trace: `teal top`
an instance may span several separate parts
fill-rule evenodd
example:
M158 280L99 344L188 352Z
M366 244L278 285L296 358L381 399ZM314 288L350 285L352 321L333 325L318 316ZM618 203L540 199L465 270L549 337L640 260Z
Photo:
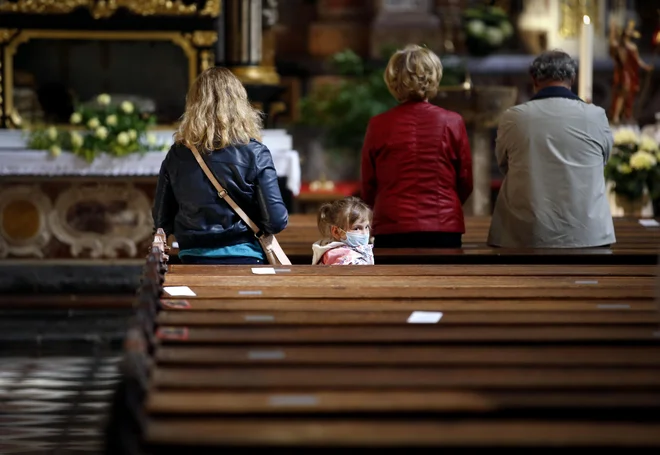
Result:
M256 240L251 242L216 248L197 248L181 250L179 252L179 257L186 256L196 256L216 258L237 257L247 257L265 260L265 255L258 241Z

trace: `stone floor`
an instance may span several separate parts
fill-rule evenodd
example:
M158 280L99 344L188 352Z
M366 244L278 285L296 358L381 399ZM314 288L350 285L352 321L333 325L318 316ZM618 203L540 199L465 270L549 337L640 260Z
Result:
M0 401L0 454L102 454L103 431L113 393L119 378L118 365L121 353L121 342L127 323L128 315L124 312L95 311L34 310L30 311L0 311Z

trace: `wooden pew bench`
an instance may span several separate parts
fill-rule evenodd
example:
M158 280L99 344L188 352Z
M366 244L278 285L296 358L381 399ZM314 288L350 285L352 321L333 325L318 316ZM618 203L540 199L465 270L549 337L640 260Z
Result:
M644 227L635 219L614 218L617 243L610 248L590 249L522 249L490 248L486 243L491 217L466 217L466 232L463 238L463 248L438 250L390 249L375 248L375 259L377 264L432 264L517 263L522 264L543 263L554 264L558 263L573 264L656 264L660 253L660 227ZM307 215L290 215L289 227L277 236L281 245L294 264L310 264L312 257L311 245L319 239L315 216ZM171 255L176 256L178 250L174 249Z
M532 298L542 295L546 297L560 298L568 296L572 298L597 297L603 299L654 298L656 289L656 280L652 277L600 277L596 279L577 276L571 277L555 277L551 276L535 277L485 277L434 276L428 277L404 276L374 276L366 278L359 276L345 276L340 279L332 276L271 276L259 275L246 278L217 276L211 278L207 276L198 277L186 275L184 280L173 280L177 286L188 286L199 298L235 298L242 297L246 299L261 298L361 299L386 298L410 299L451 298L488 298L494 294L499 298ZM164 282L168 288L170 281Z
M150 363L147 393L142 409L142 439L150 453L215 453L219 450L278 453L343 453L348 448L381 449L386 453L403 453L452 448L462 449L619 448L623 453L660 448L660 309L657 302L657 265L624 264L520 266L484 265L430 265L351 267L288 266L284 267L204 266L171 265L165 274ZM171 296L166 293L171 286L188 286L195 296Z
M181 279L181 275L206 276L231 276L250 277L255 275L254 269L272 269L273 274L291 276L363 276L367 277L374 276L577 276L657 277L660 271L658 267L646 265L630 265L618 266L604 265L574 266L539 265L533 267L510 265L472 265L468 266L456 265L447 266L425 265L408 265L403 267L394 265L377 265L373 267L353 266L330 267L326 266L235 266L213 265L184 265L176 264L170 266L166 279L168 283Z

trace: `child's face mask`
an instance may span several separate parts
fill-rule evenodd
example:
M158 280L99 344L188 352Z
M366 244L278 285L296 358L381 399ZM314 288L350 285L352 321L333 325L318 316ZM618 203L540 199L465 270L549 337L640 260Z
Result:
M346 232L346 240L342 240L348 245L354 247L365 245L367 245L369 242L370 235L368 230L362 233L360 232Z
M358 220L351 226L351 230L347 231L337 226L333 226L333 234L334 238L352 247L367 245L370 239L370 228L368 220Z
M343 242L350 246L355 247L368 244L370 237L370 231L369 227L362 228L362 227L356 229L352 231L346 231L342 229L337 227L337 230L339 234L339 239Z

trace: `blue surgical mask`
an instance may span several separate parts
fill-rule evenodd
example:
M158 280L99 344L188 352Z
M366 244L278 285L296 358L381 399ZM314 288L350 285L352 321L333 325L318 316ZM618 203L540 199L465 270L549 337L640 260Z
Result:
M365 245L369 244L369 237L370 239L369 231L363 233L353 232L346 232L346 239L343 241L348 245L354 247Z

